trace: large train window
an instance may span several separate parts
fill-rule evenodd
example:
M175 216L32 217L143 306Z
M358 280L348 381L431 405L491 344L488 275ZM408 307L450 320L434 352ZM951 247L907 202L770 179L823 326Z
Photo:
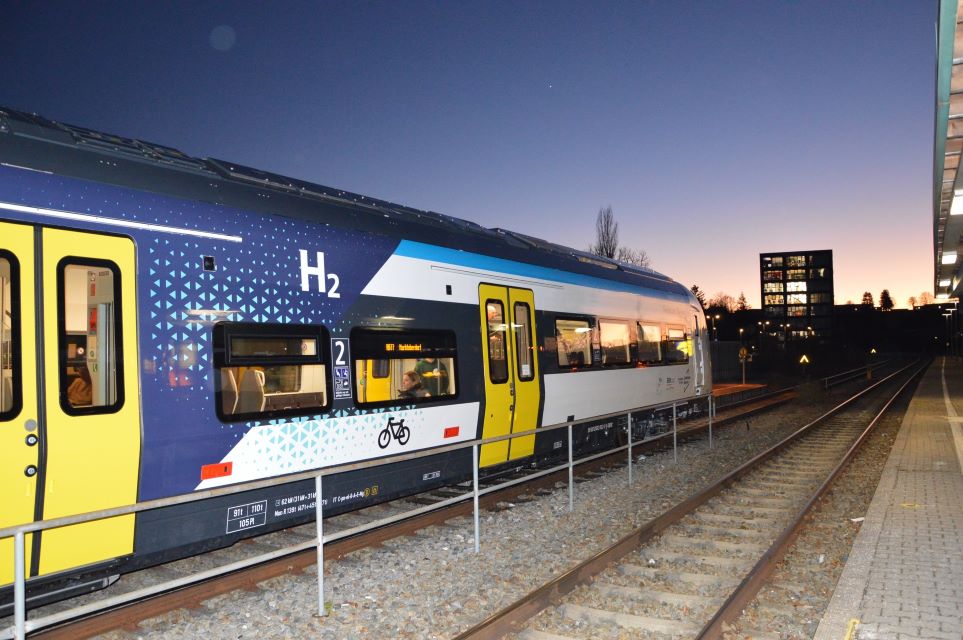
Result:
M666 334L666 349L665 347L666 361L669 364L679 364L688 362L689 357L692 349L692 342L688 338L684 329L672 327L668 327Z
M599 327L602 363L604 365L628 364L630 360L630 325L625 321L599 320Z
M224 421L259 419L281 416L316 414L329 406L329 388L326 361L327 330L317 325L288 325L222 322L215 325L213 332L214 362L218 376L215 393L216 412Z
M118 411L123 403L122 355L121 288L120 273L116 264L108 261L70 257L60 260L57 268L60 383L60 400L63 411L74 416Z
M0 249L0 421L14 418L19 412L22 403L20 355L19 263L12 253Z
M662 339L660 326L639 322L638 327L638 362L642 364L649 365L661 364L663 360L662 353Z
M491 299L486 301L486 311L488 327L488 351L489 375L492 383L498 384L508 382L508 350L507 346L508 334L508 326L505 316L505 311L503 302Z
M558 359L559 367L578 368L591 366L591 338L592 328L589 322L585 320L558 318L555 323Z
M455 334L449 331L378 329L356 329L351 332L351 350L355 373L355 397L359 405L386 403L417 403L448 399L457 395Z

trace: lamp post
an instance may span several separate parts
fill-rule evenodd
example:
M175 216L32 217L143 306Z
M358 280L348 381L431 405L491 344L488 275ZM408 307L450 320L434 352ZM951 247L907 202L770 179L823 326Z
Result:
M741 327L739 329L740 345L744 344L743 343L743 341L744 333L745 329Z
M946 319L945 325L946 329L945 351L948 353L951 352L951 321L952 311L948 311L942 314Z
M716 323L721 317L718 313L710 316L711 329L713 334L714 341L718 341L718 337Z

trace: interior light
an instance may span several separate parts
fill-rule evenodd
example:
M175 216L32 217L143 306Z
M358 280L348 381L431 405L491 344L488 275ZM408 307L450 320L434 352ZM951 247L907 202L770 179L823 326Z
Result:
M949 279L939 280L939 286L944 287L950 286L951 282L951 280Z
M942 256L941 263L945 265L950 264L955 264L957 259L957 252L944 252Z
M949 298L949 295L945 293L941 293L936 295L936 299L940 300L944 300Z
M956 197L955 196L951 204L949 214L952 216L960 215L963 214L963 199Z

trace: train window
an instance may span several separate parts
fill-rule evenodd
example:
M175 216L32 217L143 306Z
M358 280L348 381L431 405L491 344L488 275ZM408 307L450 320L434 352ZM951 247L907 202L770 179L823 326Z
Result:
M354 329L351 334L351 352L354 360L355 380L355 396L358 404L428 402L440 399L450 399L457 394L456 375L456 344L454 332L448 331L372 329Z
M325 355L327 332L323 327L314 325L286 325L220 322L213 327L214 364L219 376L214 393L217 416L226 421L260 419L279 416L302 415L317 413L327 407L329 402L328 379Z
M531 337L531 311L528 304L515 302L513 313L514 320L513 325L515 333L516 346L517 350L516 357L517 376L520 381L528 381L534 379L534 368L533 364L534 356Z
M688 362L689 357L692 349L692 342L687 337L684 329L669 327L666 333L666 345L665 350L667 364L679 364Z
M57 268L59 308L58 312L59 340L60 392L61 406L67 414L78 415L115 412L123 405L122 355L122 322L118 316L121 308L121 285L119 269L113 262L69 257L62 259Z
M654 325L638 323L638 362L650 365L662 363L662 347L661 330L658 325Z
M9 252L0 250L0 421L12 419L18 414L22 404L21 387L20 352L19 265L17 259Z
M506 346L508 326L505 317L504 307L501 301L489 300L485 302L488 327L488 356L490 381L496 384L508 382L508 350Z
M592 329L589 322L585 320L566 319L558 318L555 324L558 355L558 363L560 367L578 368L591 366L591 335Z
M630 329L628 323L621 321L599 320L599 327L602 361L602 365L626 364L630 362Z

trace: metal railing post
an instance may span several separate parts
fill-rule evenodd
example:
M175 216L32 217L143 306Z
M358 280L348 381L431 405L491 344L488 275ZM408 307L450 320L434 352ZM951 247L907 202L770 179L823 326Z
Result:
M324 599L324 580L323 576L324 566L324 560L323 547L324 543L323 530L322 484L322 477L320 474L315 477L316 509L317 552L318 560L318 616L323 617L327 615Z
M18 640L24 640L26 636L25 625L26 620L25 599L25 535L22 531L18 531L15 535L14 545L15 581L15 638Z
M480 533L479 510L479 448L476 443L472 448L473 480L473 506L474 536L475 552L480 553Z
M713 420L714 404L713 397L710 393L708 400L708 420L709 442L709 449L711 450L713 447Z
M567 427L568 439L568 473L569 495L569 510L570 512L574 511L574 484L573 461L573 434L572 436L573 427L570 422Z
M632 423L631 412L627 412L627 416L628 452L628 482L630 486L633 482L633 467L632 444Z
M673 446L674 462L677 462L677 411L676 404L674 401L672 407L673 431Z

